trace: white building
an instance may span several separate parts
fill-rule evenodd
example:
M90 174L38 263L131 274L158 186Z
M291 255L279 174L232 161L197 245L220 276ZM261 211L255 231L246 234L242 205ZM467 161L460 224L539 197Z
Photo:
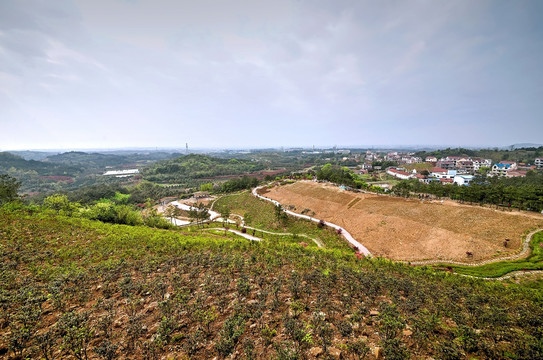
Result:
M543 158L536 158L535 160L535 164L537 169L543 169Z
M473 165L473 171L476 172L482 167L486 167L490 168L492 167L492 163L491 159L474 158L472 159Z
M105 173L102 175L107 176L126 177L131 176L138 174L139 174L139 170L137 169L128 169L126 170L113 170L105 172Z
M457 174L456 170L447 170L440 168L434 168L431 173L430 176L439 179L453 179Z
M473 180L474 176L470 175L458 175L454 176L453 182L461 186L464 185L468 187L472 180Z
M413 175L406 172L391 168L386 171L386 173L397 178L405 180L409 179L413 177Z

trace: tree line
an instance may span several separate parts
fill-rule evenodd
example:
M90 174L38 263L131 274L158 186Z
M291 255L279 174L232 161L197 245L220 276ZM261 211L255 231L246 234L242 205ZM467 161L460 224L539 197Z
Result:
M316 174L318 180L323 180L332 182L341 185L347 186L358 189L365 188L369 186L363 181L351 170L345 167L335 166L330 165L332 164L326 164L317 171Z
M462 186L446 184L435 182L427 184L420 182L416 179L406 180L400 182L392 188L392 192L397 195L408 197L414 194L430 194L439 198L444 197L464 202L477 203L482 205L486 204L539 212L543 210L543 174L538 174L530 171L525 178L507 178L487 177L481 176L474 179L469 186Z

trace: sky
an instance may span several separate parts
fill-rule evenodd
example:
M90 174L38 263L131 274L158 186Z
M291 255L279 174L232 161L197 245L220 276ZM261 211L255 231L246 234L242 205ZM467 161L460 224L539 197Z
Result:
M543 143L543 0L470 0L326 1L314 0L234 1L216 0L0 0L0 150L146 147L175 148L228 148L318 146L456 145L477 147L510 145L517 143Z

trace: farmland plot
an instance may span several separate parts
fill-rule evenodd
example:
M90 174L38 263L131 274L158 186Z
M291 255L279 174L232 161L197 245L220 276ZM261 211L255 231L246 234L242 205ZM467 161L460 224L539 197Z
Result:
M293 205L297 212L308 211L314 212L316 217L340 225L346 229L375 255L397 260L411 261L433 259L471 262L514 253L520 246L526 232L530 229L543 227L543 215L498 211L476 206L461 205L451 201L424 201L361 193L348 192L332 185L309 182L296 183L267 189L265 195L286 205ZM507 246L504 245L505 239L509 239ZM468 257L467 251L474 255Z

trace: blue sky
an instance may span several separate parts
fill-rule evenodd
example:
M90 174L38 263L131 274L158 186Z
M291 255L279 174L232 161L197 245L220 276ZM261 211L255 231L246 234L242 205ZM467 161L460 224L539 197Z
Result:
M0 149L156 147L209 147L222 148L329 145L352 146L433 144L468 146L497 146L528 142L543 143L543 1L472 1L217 1L136 1L67 1L4 0L0 2Z

